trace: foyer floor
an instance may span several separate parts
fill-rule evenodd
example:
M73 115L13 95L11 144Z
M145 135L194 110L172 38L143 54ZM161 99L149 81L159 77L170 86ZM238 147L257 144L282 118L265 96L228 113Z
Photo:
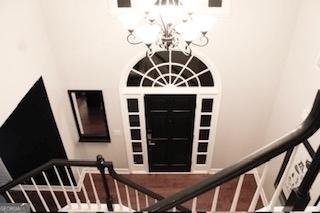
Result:
M209 176L206 174L130 174L124 176L154 192L166 197L198 182ZM244 178L239 200L237 207L237 211L247 211L256 189L256 183L253 175L247 174ZM229 211L237 185L239 179L235 179L226 183L221 186L216 211ZM214 189L197 198L197 211L203 212L206 211L210 211L214 193ZM98 174L92 174L94 184L97 189L97 193L101 203L105 203L106 197L100 175ZM41 203L41 201L35 191L28 191L27 193L38 212L39 211L44 212L45 210ZM89 200L93 203L95 203L95 196L90 181L89 175L87 174L84 180L84 185L88 193ZM58 211L50 193L43 191L41 192L51 211ZM113 179L108 175L106 175L108 183L114 203L118 203L117 196ZM118 182L122 204L129 207L124 185ZM15 202L26 202L22 193L12 191L11 194ZM133 209L137 209L135 191L129 188L130 201ZM144 194L138 193L140 208L146 208L146 200ZM66 201L62 192L55 192L61 206L66 205ZM82 190L77 193L82 203L85 203L85 198ZM73 192L69 191L68 196L73 204L76 202ZM182 204L186 207L191 209L192 201ZM263 206L260 198L257 205L257 209ZM155 200L149 197L148 202L149 205L155 202Z
M210 175L204 174L143 174L145 175L137 174L124 175L124 176L141 185L165 197L171 195L208 177ZM256 183L253 174L247 174L244 179L237 207L237 211L248 211L251 201L256 189ZM222 185L220 188L217 207L217 211L229 211L238 182L238 178L230 181ZM214 193L213 189L197 198L197 211L210 211ZM123 205L128 205L124 186L119 183L119 189ZM115 192L114 184L112 179L108 179L109 186L112 193L113 200L117 202L116 190ZM131 200L131 204L134 209L136 209L136 202L135 195L133 190L129 190ZM93 175L97 188L102 189L102 183L98 175ZM139 201L142 208L146 205L145 197L139 193ZM262 201L260 197L257 205L257 209L263 207ZM192 201L188 201L184 206L191 209ZM89 187L90 182L87 176L84 183ZM104 197L104 192L99 189L99 196ZM156 202L152 199L148 199L149 204ZM92 194L90 200L95 198Z

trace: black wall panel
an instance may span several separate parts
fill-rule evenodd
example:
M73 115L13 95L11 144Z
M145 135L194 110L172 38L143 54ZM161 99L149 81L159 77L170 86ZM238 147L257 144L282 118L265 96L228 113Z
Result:
M67 158L52 112L48 98L42 78L40 78L25 96L0 129L0 155L8 170L13 178L20 176L29 171L41 165L54 158ZM10 93L10 90L15 88L8 88L8 91L1 91L4 92Z

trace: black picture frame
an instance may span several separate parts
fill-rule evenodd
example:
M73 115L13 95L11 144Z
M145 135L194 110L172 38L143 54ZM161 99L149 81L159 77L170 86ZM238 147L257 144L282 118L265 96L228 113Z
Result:
M291 156L293 152L293 149L287 151L282 164L280 168L279 172L274 183L274 186L276 189L282 177L287 166ZM313 159L315 155L315 151L310 144L311 143L307 140L302 144L307 151L307 152L310 156L312 160ZM284 192L282 191L281 191L279 199L280 199L281 205L285 205L286 201L287 201L287 197L286 197ZM320 201L320 194L315 203L315 205L318 205Z
M79 142L86 143L84 142L95 143L110 143L111 141L109 131L105 109L104 99L103 98L103 94L101 90L68 90L68 93L71 106L77 130L79 137ZM102 114L105 128L105 133L101 134L93 134L83 133L80 128L79 119L77 115L73 97L72 94L87 94L91 96L92 97L96 97L94 101L94 99L89 102L95 103L93 102L98 101L100 101Z

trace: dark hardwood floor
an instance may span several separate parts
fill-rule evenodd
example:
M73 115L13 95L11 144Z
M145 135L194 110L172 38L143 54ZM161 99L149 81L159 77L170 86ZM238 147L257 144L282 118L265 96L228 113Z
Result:
M141 185L165 197L173 194L189 186L202 180L209 176L206 174L132 174L124 176ZM247 174L244 179L237 208L237 211L247 211L256 189L256 183L253 175ZM217 211L229 211L237 185L239 179L234 179L222 185L220 190L217 207ZM202 212L205 211L210 211L214 193L214 189L197 198L197 210ZM101 202L105 204L106 196L103 189L101 178L99 174L93 174L92 176L97 190L98 196ZM28 192L29 197L35 205L37 211L45 211L36 192ZM95 201L95 197L90 182L89 176L86 175L84 183L87 190L89 199L93 204ZM114 182L112 178L107 174L107 179L108 183L114 203L118 203ZM57 210L53 200L49 192L41 192L51 210L55 211ZM124 205L128 206L128 203L124 185L118 182L121 199L123 204ZM137 210L137 206L135 192L133 189L129 188L130 200L132 208ZM16 202L26 202L21 192L12 192L11 194ZM146 204L145 195L138 193L140 208L145 208ZM66 205L66 201L62 192L54 192L58 198L61 205ZM83 191L77 193L81 201L85 202ZM76 201L72 192L68 192L71 202L75 203ZM192 200L183 204L186 208L191 208ZM261 197L258 202L257 209L263 207ZM148 198L149 205L155 202L152 198Z
M200 181L209 176L205 174L167 174L163 175L155 174L142 175L138 174L133 174L129 175L124 175L139 184L165 197L169 196L187 187ZM247 211L248 209L256 188L256 183L253 175L249 174L245 175L239 200L237 207L237 211ZM235 179L222 185L220 189L217 207L217 211L229 211L237 185L239 179ZM210 211L213 197L214 193L214 190L212 190L198 197L197 202L197 210L202 211ZM127 205L124 186L121 186L119 190L123 201L124 205ZM132 207L136 208L135 196L133 190L130 190L130 194L133 199L131 202ZM145 206L145 200L143 196L139 194L140 205ZM114 187L113 181L108 181L109 185L112 192L115 192ZM192 200L184 204L185 207L191 208ZM263 207L261 199L260 198L258 203L257 208ZM116 194L112 193L112 196L115 201L117 201ZM149 204L156 201L149 199Z

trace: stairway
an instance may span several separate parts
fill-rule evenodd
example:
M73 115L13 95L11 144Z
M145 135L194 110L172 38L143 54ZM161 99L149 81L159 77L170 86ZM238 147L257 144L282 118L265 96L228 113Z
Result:
M139 177L120 175L114 170L112 162L106 162L99 154L96 161L87 161L55 159L0 187L0 195L4 196L9 203L17 203L21 202L28 203L32 212L55 212L59 211L78 212L136 211L157 212L172 211L192 212L205 211L209 212L226 211L234 212L239 211L303 211L307 210L320 211L320 202L310 203L310 190L320 171L320 145L315 151L310 145L308 139L316 133L320 127L320 90L317 95L312 109L307 119L293 131L242 159L238 162L214 174L192 183L182 186L175 191L168 181L161 181L156 176L151 177L151 183L159 185L156 187L149 185L146 180L139 182ZM283 204L279 206L279 199L290 169L293 165L298 146L306 146L312 158L307 171L297 188L292 189ZM276 182L277 186L270 201L266 202L263 195L263 186L269 171L270 161L285 153L285 158ZM254 182L249 182L250 193L244 196L248 183L248 174L256 171L261 168L261 177ZM156 188L167 189L167 193L159 191ZM229 188L227 195L224 195L225 188ZM65 173L63 177L60 172ZM56 180L54 185L52 179ZM38 184L39 179L42 184Z

